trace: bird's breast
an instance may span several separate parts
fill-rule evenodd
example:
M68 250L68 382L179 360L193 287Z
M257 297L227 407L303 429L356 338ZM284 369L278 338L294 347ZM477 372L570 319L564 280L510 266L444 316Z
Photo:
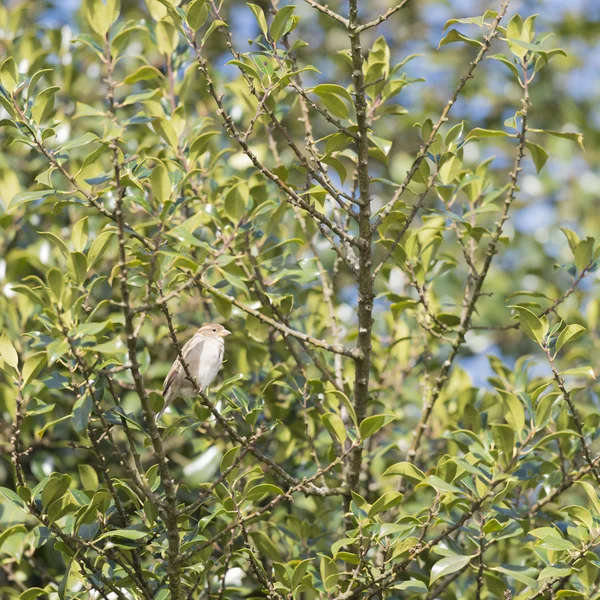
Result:
M224 342L220 339L214 339L210 338L203 345L201 354L199 358L198 365L197 381L202 389L208 388L216 376L222 364L224 349Z

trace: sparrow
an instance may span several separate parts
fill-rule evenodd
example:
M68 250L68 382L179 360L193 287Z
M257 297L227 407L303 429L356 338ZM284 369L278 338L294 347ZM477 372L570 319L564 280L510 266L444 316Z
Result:
M217 375L222 365L224 352L224 338L232 333L219 324L209 324L201 326L194 335L182 348L182 356L200 391L205 392ZM163 391L164 405L161 411L157 414L156 419L160 419L169 405L178 397L188 398L196 396L196 390L188 378L178 357L173 364L163 383Z

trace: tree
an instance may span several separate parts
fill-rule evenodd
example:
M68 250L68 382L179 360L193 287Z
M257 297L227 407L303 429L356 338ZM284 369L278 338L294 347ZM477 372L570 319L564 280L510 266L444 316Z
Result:
M120 7L116 0L84 0L74 41L64 27L35 34L36 11L25 4L2 9L5 57L0 70L3 142L3 252L8 282L1 297L4 327L0 343L6 460L0 541L7 598L154 598L255 597L282 598L539 598L562 589L570 597L596 594L600 467L593 447L598 426L590 336L580 337L597 322L598 302L581 314L578 287L596 268L599 251L595 240L567 228L554 273L544 246L510 228L510 217L524 196L522 180L536 181L550 155L577 152L584 136L535 111L535 87L552 85L552 71L565 55L547 33L536 33L536 16L508 15L509 0L475 17L448 20L439 44L461 70L446 101L435 95L411 112L398 103L419 81L391 23L418 21L408 0L384 10L350 0L347 9L306 0L303 6L160 0ZM223 381L191 402L182 400L160 421L162 379L197 325L221 320L235 333L227 345ZM453 117L454 107L490 80L510 90L488 124ZM491 369L476 383L466 359L486 356ZM236 23L241 15L255 38L243 49ZM533 272L543 275L525 289L514 284ZM483 338L503 346L503 352L488 350Z

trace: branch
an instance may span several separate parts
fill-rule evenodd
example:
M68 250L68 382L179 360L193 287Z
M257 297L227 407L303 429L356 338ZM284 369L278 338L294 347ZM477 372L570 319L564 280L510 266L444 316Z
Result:
M436 537L424 544L416 544L410 551L408 557L401 562L395 564L386 572L374 578L368 583L338 595L334 600L348 600L352 598L369 599L380 594L385 589L394 583L400 574L404 572L409 565L420 556L446 539L453 533L458 530L481 509L485 502L493 496L497 487L506 481L505 475L510 473L524 451L533 438L535 433L533 429L517 449L506 467L499 469L499 475L489 485L489 489L478 498L472 501L469 508L457 521L450 525Z
M504 0L504 1L498 14L491 26L488 35L483 38L483 45L476 57L471 63L466 75L460 81L442 112L438 120L434 125L428 138L419 150L418 154L401 185L396 191L390 201L379 213L372 225L372 231L375 231L394 208L397 202L408 186L419 167L422 161L426 156L429 148L434 141L439 130L442 124L446 122L451 109L468 80L474 77L473 73L484 57L490 48L492 40L498 35L498 27L500 22L507 10L510 0Z
M388 250L377 266L375 268L372 275L373 280L375 280L378 274L388 260L392 255L416 216L419 210L423 207L426 197L434 183L439 169L437 163L434 171L427 180L425 190L420 194L416 203L414 204L401 229L396 236L393 242Z
M473 277L473 288L463 308L461 319L457 332L457 336L451 347L450 354L443 364L435 381L429 400L423 407L420 419L417 425L410 448L407 454L407 461L414 462L423 435L434 406L450 373L451 366L465 340L466 335L470 328L470 323L477 301L481 294L482 287L488 273L507 219L517 188L518 175L521 170L521 163L525 153L528 111L530 106L527 73L527 65L523 62L522 66L525 78L521 127L518 136L519 141L508 188L500 217L496 225L495 231L487 249L483 265L478 277Z
M352 76L355 90L354 103L358 127L357 154L357 181L359 192L359 225L358 306L357 310L358 324L358 334L356 352L358 356L355 365L354 390L354 407L358 426L366 416L369 397L369 383L371 367L372 332L372 316L374 295L371 271L372 265L371 201L369 159L369 127L360 35L357 30L358 8L358 0L350 0L349 21L348 25L352 66ZM358 446L352 453L346 466L345 479L347 487L354 491L358 491L362 461L362 446ZM348 517L346 524L346 530L352 529L352 518Z
M600 535L595 535L590 542L586 544L579 550L571 555L569 559L564 564L564 566L574 566L576 562L585 556L597 543L600 538ZM535 593L527 596L526 600L535 600L544 596L548 592L552 592L555 584L560 582L566 578L559 576L553 577L545 582L543 586ZM553 592L551 597L554 597Z
M125 229L123 213L123 204L125 189L121 182L120 166L118 160L118 145L113 141L113 167L115 176L116 194L116 204L115 213L118 229L119 255L119 278L125 323L126 339L130 363L130 370L137 394L140 399L145 422L158 464L158 468L165 488L166 502L158 505L159 511L166 524L168 545L167 556L167 570L169 577L169 588L172 600L181 600L181 573L177 562L180 551L180 539L176 513L177 509L176 487L169 470L160 434L156 423L148 394L146 390L137 357L137 339L133 319L134 314L131 309L127 276L127 256L125 244Z
M403 0L399 4L389 9L383 14L377 18L358 27L358 32L360 33L366 30L371 28L376 27L388 19L397 12L403 8L408 4L410 0Z
M549 504L574 484L600 465L600 456L599 456L592 460L593 466L588 464L587 466L577 470L570 476L565 478L558 487L553 490L541 500L535 503L527 513L526 518L530 519L536 516L539 511L547 504Z
M569 391L566 387L564 380L556 368L554 359L548 347L548 343L544 343L542 347L547 357L554 379L568 406L581 441L583 453L590 470L599 486L600 486L600 473L594 461L591 456L591 452L586 440L583 428L583 423L577 409L574 404Z
M344 458L361 442L356 440L338 457L325 467L318 469L312 476L304 478L285 492L275 497L269 503L243 518L239 523L244 523L250 522L269 511L283 500L286 499L291 501L294 493L306 493L306 489L312 485L314 481L321 477L343 462ZM213 547L215 543L230 531L237 527L238 523L233 522L211 538L188 550L181 558L181 562L184 562L197 553L208 547Z
M320 12L326 15L332 19L340 23L346 27L348 27L349 23L348 19L347 19L331 10L327 5L323 6L313 0L303 0L308 4Z
M339 489L319 488L313 485L309 486L303 485L270 458L255 447L250 445L248 441L237 433L209 399L201 389L190 371L189 366L182 353L182 346L178 340L172 323L172 319L170 313L166 304L162 304L161 308L166 318L171 339L177 350L178 358L184 371L186 379L190 382L197 396L201 398L202 404L208 408L215 419L224 429L231 440L248 449L254 456L267 465L284 481L295 488L297 487L307 495L316 495L321 496L338 495L342 492Z
M231 303L244 312L271 326L286 336L291 336L316 347L334 353L350 357L356 360L360 357L357 349L349 349L343 346L330 344L324 340L312 337L306 334L293 329L284 324L277 321L242 303L235 298L224 293L201 279L195 278L194 281L197 285L218 297Z
M325 226L342 240L357 247L357 240L337 226L325 215L308 202L278 176L261 163L258 158L250 148L237 128L233 119L224 106L222 96L217 93L207 65L207 60L202 57L200 49L196 43L193 32L188 31L188 41L196 54L198 65L206 80L209 92L217 105L219 114L229 135L239 144L243 152L260 172L286 194L287 200L291 205L300 207L308 213L316 222Z
M536 315L539 318L546 316L555 311L576 289L578 285L591 270L596 262L593 259L580 273L574 280L571 286L558 298L548 307ZM514 324L494 327L494 326L480 326L475 325L470 328L474 330L504 330L519 329L521 325L519 321Z

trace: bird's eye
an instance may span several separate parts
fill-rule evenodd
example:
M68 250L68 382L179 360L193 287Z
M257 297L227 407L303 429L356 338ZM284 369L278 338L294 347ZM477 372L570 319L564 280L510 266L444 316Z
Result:
M213 328L212 331L215 332L218 330L215 328Z

